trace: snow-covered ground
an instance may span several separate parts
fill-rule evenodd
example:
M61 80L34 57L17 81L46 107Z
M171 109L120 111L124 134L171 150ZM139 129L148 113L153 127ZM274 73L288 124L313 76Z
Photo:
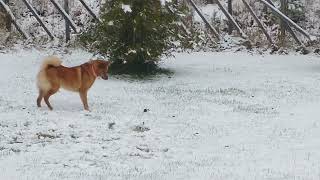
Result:
M50 112L45 105L40 109L36 107L37 92L35 82L35 77L43 57L52 52L33 50L0 54L0 180L40 180L65 180L130 179L145 180L182 179L207 180L216 179L231 180L282 179L286 180L299 179L319 179L320 175L320 61L320 57L293 55L284 56L276 55L253 55L242 53L207 53L177 54L176 58L166 59L162 65L175 72L171 75L163 75L145 80L134 80L127 78L116 78L111 76L109 81L98 80L89 93L89 102L92 112L84 112L78 94L62 91L51 97L54 110ZM66 65L75 65L85 62L91 54L78 50L74 50L62 56ZM109 128L109 123L115 122L114 128Z

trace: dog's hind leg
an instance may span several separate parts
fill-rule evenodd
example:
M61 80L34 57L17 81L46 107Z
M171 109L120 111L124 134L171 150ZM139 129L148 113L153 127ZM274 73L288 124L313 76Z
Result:
M80 94L81 99L85 110L90 111L89 108L87 100L87 91L83 90L80 90L79 94Z
M53 109L49 101L50 96L51 96L56 93L59 89L59 87L57 88L53 88L48 91L44 96L44 98L45 102L50 110L54 110Z
M37 106L40 107L41 107L41 102L44 95L44 91L40 89L39 90L39 95L37 99Z

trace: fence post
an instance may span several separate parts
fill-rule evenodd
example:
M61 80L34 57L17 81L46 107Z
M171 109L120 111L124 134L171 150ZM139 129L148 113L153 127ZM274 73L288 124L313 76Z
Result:
M228 11L231 16L233 12L232 11L232 0L228 0ZM229 20L228 25L228 33L231 34L232 34L233 29L233 25Z
M65 26L66 38L66 42L69 42L70 40L70 24L66 19L65 21ZM69 14L69 0L64 0L64 9L67 14Z

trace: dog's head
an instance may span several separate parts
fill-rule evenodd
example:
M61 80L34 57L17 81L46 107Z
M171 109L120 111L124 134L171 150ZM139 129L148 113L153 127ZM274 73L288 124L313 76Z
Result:
M108 80L108 70L110 63L109 61L101 60L95 60L91 62L94 64L95 70L96 75L101 77L102 79L107 80Z

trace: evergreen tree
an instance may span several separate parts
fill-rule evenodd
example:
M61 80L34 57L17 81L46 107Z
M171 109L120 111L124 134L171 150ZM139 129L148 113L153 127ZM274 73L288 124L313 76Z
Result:
M169 50L175 45L175 40L180 37L177 32L177 25L176 21L178 16L167 11L167 8L164 7L159 0L108 0L102 10L102 23L90 28L82 35L81 40L87 45L93 44L92 48L99 51L101 53L109 56L110 60L113 62L111 70L116 71L122 69L121 73L140 72L153 71L156 67L156 63L163 54L167 55L171 54Z

